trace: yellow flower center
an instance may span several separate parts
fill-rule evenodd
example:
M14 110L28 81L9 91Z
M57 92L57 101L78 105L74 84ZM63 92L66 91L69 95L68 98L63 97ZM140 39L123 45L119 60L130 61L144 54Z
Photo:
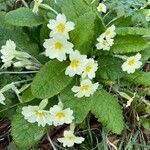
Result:
M35 115L38 117L43 117L45 114L46 113L40 110L35 110Z
M103 45L107 46L106 45L108 44L107 40L103 40L102 44L103 42Z
M73 135L71 135L67 137L69 139L67 140L74 141L75 140L75 136Z
M65 117L65 113L63 112L58 112L55 116L57 117L55 118L62 119Z
M103 11L103 7L101 6L99 6L98 9L98 11L101 11L99 12Z
M58 24L56 28L57 28L57 31L63 33L65 30L65 24L61 23L59 24Z
M110 32L109 30L105 32L105 35L108 36L112 33Z
M54 45L55 49L59 51L63 48L63 44L60 42L56 42Z
M92 68L90 65L86 66L85 71L85 72L89 73L91 70Z
M89 91L91 87L88 85L83 85L80 87L81 91Z
M135 64L137 62L133 59L132 59L128 61L128 65L131 66Z
M72 59L70 66L73 68L77 68L79 65L79 60L74 59L73 61Z

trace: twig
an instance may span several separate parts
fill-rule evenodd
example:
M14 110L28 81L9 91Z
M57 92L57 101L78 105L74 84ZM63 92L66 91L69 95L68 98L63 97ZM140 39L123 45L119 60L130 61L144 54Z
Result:
M107 143L112 146L115 150L118 150L118 148L112 143L107 139Z
M49 135L49 133L47 133L47 136L48 140L50 143L53 149L53 150L57 150L54 145Z

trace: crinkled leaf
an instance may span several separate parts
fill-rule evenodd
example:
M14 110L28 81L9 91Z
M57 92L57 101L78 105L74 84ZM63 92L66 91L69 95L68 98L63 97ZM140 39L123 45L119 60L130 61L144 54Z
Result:
M150 130L150 118L148 118L140 117L140 122L143 127L148 130Z
M123 27L132 26L133 25L132 18L130 17L125 17L123 16L119 18L112 23L117 27ZM110 21L109 19L108 21Z
M76 19L80 16L83 15L88 12L92 10L92 8L83 0L68 0L70 1L66 0L63 0L62 12L66 15L67 19L74 21Z
M75 49L78 49L81 53L88 54L92 50L95 45L96 39L104 30L105 28L101 18L99 17L93 9L93 5L86 1L82 0L73 0L67 1L69 0L64 0L63 3L62 11L67 17L67 19L72 21L75 22L75 29L70 33L72 43L75 45Z
M26 121L21 113L21 107L14 116L12 122L12 127L11 134L14 141L18 147L23 148L28 148L37 143L42 137L45 133L45 131L46 129L42 127L37 127L39 126L35 123L30 123Z
M121 28L116 28L116 33L119 35L150 35L150 30L145 28L131 27L119 27Z
M101 56L98 61L99 67L99 68L96 73L96 77L99 81L99 79L110 80L114 81L115 80L120 78L124 76L125 74L122 70L121 66L123 62L122 61L121 59L116 59L116 57L108 56Z
M147 28L148 28L148 21L147 21L145 16L149 13L149 9L139 9L136 11L135 12L132 17L132 22L133 20L134 24L136 23L137 25L137 23Z
M115 44L111 47L111 51L115 53L125 53L138 52L143 50L148 47L149 44L148 43L144 38L138 35L128 35L126 36L116 36L114 43Z
M143 61L143 65L150 57L150 47L147 48L141 52L142 58L141 60Z
M26 89L23 93L21 97L22 102L25 103L31 101L35 98L32 93L31 91L31 87L30 87Z
M42 16L38 14L39 15L34 14L31 9L22 7L23 8L19 8L15 10L8 12L5 18L8 23L12 25L19 26L26 26L30 27L37 26L45 22L44 21L44 20Z
M1 19L0 23L0 27L4 27L11 28L12 26L8 24L7 23L5 19L6 13L7 12L1 11L0 12L0 21Z
M104 26L103 26L101 21L97 16L96 14L91 11L91 12L86 13L75 20L75 28L71 33L71 39L74 45L75 45L75 49L78 49L81 53L86 54L88 54L92 49L95 44L96 40L97 37L101 34L104 29Z
M92 99L93 104L92 105L91 111L95 116L103 125L105 127L109 130L113 132L114 133L120 134L124 127L124 124L122 112L121 108L116 97L115 97L109 93L102 89L100 90L98 90L94 95Z
M53 97L53 96L58 94L71 82L72 78L69 78L71 77L65 75L65 70L68 65L68 63L66 62L61 62L57 61L53 60L55 61L50 61L43 66L39 72L35 77L32 83L31 88L33 95L38 98L42 98L41 99Z
M135 74L130 74L124 77L124 79L128 81L133 84L141 85L150 86L150 72L142 72L138 71L138 72L133 73Z

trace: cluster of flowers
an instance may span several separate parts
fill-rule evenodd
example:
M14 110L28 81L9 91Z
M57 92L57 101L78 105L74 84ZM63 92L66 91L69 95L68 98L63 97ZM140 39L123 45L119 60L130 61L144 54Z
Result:
M0 51L2 55L1 58L3 63L4 63L1 68L7 68L11 66L13 63L13 66L17 68L22 67L24 67L29 70L33 70L40 69L34 64L36 64L35 61L32 56L25 52L18 51L16 50L16 46L15 42L11 40L7 40L5 45L3 45Z
M73 30L75 25L74 24L73 22L67 21L66 16L63 14L58 14L56 18L56 20L52 19L49 21L48 28L52 29L51 30L50 35L50 39L46 39L43 45L44 46L46 50L45 52L46 56L47 56L52 59L57 59L60 61L66 60L67 58L66 54L69 54L69 58L70 62L69 66L66 69L65 74L70 76L71 77L75 76L76 75L81 75L81 81L80 86L74 86L72 89L72 91L76 93L75 96L80 97L84 97L82 96L88 97L94 93L97 89L99 85L98 83L93 84L91 80L92 79L95 77L95 72L97 71L98 67L98 65L96 61L92 58L90 58L88 59L86 55L81 55L79 51L77 50L74 51L73 48L73 44L67 40L69 40L69 32Z
M97 49L108 50L106 51L110 50L110 48L114 43L114 39L113 39L115 36L116 35L115 31L115 27L113 24L111 27L107 28L108 29L97 38L98 43L96 45Z
M48 99L43 99L39 105L40 106L24 106L22 109L22 113L24 117L28 122L33 123L37 122L38 124L38 126L46 126L46 124L51 125L57 126L65 124L71 124L74 118L73 115L73 111L69 108L64 109L61 101L57 104L59 105L55 105L48 110L44 110L48 103ZM66 146L70 147L74 145L74 143L79 144L81 144L84 140L84 138L82 137L78 137L74 135L74 129L72 129L64 131L64 137L60 138L58 138L58 141L61 143L63 143L63 146L66 147Z
M115 31L115 27L113 24L112 26L108 28L105 32L101 34L97 40L98 40L98 43L96 45L97 49L110 50L110 48L114 43L114 39L113 39L115 36L116 35ZM134 56L129 57L125 56L121 56L119 57L125 60L125 61L122 65L121 67L123 71L127 71L128 74L133 73L134 73L136 69L138 69L142 66L142 62L140 61L141 57L142 57L140 53L138 53Z
M101 34L97 40L98 42L96 46L98 50L99 49L100 49L109 51L111 46L114 44L114 39L113 39L115 36L116 35L115 31L115 27L113 24L112 26L108 28L105 32ZM129 57L125 56L121 57L123 56L119 57L125 60L125 61L122 65L121 67L123 71L127 71L128 74L133 73L134 73L136 69L138 69L142 66L142 62L140 61L142 56L140 55L142 54L138 53L134 56ZM105 3L99 3L99 6L97 7L97 11L100 12L106 13L107 8L106 7L104 4Z

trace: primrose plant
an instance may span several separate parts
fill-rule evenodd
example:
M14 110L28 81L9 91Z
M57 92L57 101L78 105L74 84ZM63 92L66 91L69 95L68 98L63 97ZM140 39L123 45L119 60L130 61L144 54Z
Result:
M36 144L50 128L52 129L58 126L68 125L63 134L56 140L64 147L78 146L87 138L81 137L84 135L78 135L75 129L86 119L87 115L93 114L106 130L113 133L120 134L124 128L124 120L122 112L122 99L126 100L126 107L130 107L135 98L140 98L137 91L131 90L129 95L128 87L137 85L150 86L150 76L149 72L145 72L141 69L147 62L150 56L149 49L149 37L150 33L148 29L137 22L127 22L125 17L118 15L115 11L112 15L112 10L106 5L109 3L99 3L99 0L56 0L34 0L34 5L23 4L28 7L18 8L3 15L6 24L0 24L0 28L4 33L5 37L1 43L1 70L0 75L3 81L0 80L0 103L2 111L8 110L7 114L9 114L9 108L14 110L12 116L9 116L12 120L11 134L17 146L24 149ZM10 93L13 94L13 100L7 97ZM147 12L145 7L141 7L143 9ZM51 142L52 146L55 148L54 144Z

